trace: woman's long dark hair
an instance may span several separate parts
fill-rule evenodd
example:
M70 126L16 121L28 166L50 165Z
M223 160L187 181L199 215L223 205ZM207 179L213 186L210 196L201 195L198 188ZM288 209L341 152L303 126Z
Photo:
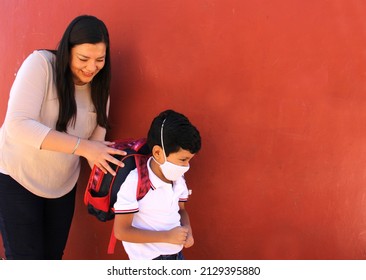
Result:
M87 15L83 15L74 19L67 28L59 44L56 54L56 84L59 103L59 113L58 120L56 124L56 130L63 132L67 132L68 124L75 125L77 110L75 98L75 87L72 73L70 67L70 63L71 49L76 45L87 43L94 44L102 42L106 45L105 65L92 80L91 85L91 97L97 113L97 124L103 127L107 128L108 125L106 108L108 100L111 76L110 49L109 36L108 31L104 23L96 17Z

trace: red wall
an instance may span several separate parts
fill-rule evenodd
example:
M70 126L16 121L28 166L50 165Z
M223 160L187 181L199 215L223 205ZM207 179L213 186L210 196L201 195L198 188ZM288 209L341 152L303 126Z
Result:
M111 34L113 73L110 139L144 136L153 117L162 110L169 108L185 113L200 130L203 138L203 149L193 161L187 179L193 194L187 207L190 212L195 238L195 246L185 251L187 259L362 259L366 257L366 76L366 2L359 0L308 1L296 0L262 0L254 1L232 0L170 0L144 1L140 0L44 1L0 0L0 119L4 118L9 90L15 74L23 59L35 48L55 48L67 24L77 15L87 13L96 15L106 22ZM120 243L114 256L106 255L106 249L112 224L105 224L88 215L81 200L89 171L84 164L79 186L76 213L64 259L126 259Z

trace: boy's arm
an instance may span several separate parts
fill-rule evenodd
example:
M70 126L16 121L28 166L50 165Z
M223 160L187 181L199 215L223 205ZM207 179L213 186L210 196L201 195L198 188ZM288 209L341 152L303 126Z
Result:
M179 202L179 209L180 207L179 213L181 217L181 225L187 228L188 229L188 233L187 238L184 244L183 244L185 248L188 248L194 245L194 240L192 230L188 213L185 208L185 203L183 202Z
M123 241L135 243L157 243L162 242L176 244L183 244L186 242L187 236L189 230L187 227L179 226L167 231L154 231L139 229L132 226L133 212L128 214L116 214L114 220L114 233L116 238Z

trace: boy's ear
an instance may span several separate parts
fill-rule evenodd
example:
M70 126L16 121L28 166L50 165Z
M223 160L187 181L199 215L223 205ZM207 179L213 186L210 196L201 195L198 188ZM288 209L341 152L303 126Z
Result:
M154 147L153 145L152 151L152 155L155 159L157 161L162 164L162 162L163 164L165 160L164 158L164 154L163 150L159 145L155 145Z

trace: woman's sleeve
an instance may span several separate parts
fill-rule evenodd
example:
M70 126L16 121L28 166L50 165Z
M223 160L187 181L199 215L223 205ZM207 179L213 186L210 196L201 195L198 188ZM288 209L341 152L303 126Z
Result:
M15 138L24 142L34 147L39 148L51 128L44 125L39 122L39 118L42 104L44 100L46 91L49 84L48 79L50 79L50 67L47 62L46 59L37 52L34 52L27 57L21 66L17 74L11 89L8 105L7 113L4 124L5 128L11 138Z

